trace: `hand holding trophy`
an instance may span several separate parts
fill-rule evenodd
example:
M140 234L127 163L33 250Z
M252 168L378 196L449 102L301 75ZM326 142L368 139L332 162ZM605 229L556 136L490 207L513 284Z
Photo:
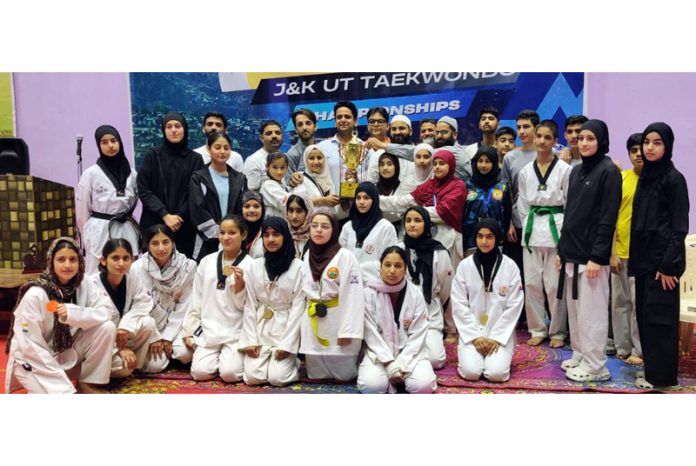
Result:
M346 170L340 183L340 196L341 200L353 200L358 186L357 169L360 165L367 151L366 147L357 137L357 131L354 131L350 142L339 145L339 155L346 168Z

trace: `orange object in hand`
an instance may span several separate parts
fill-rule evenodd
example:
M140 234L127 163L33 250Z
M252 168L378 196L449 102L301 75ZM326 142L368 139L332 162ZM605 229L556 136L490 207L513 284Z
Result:
M56 302L58 301L52 300L48 302L46 307L48 312L49 312L53 313L57 311L58 304L60 303Z

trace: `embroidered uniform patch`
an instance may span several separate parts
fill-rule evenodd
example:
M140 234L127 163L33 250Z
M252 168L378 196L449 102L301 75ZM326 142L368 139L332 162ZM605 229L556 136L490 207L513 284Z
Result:
M503 196L503 191L498 189L497 189L493 191L492 196L494 200L502 200Z
M355 274L351 274L350 279L350 283L353 284L359 284L360 281L357 275Z
M338 278L339 274L339 269L336 267L332 267L328 269L327 274L328 278L332 279L334 280Z
M373 253L375 249L374 245L371 244L367 246L365 250L367 252L365 253L371 254Z
M476 199L477 195L478 194L474 191L469 191L467 195L467 201L472 201Z
M29 331L28 326L29 328L29 324L26 322L22 322L21 325L23 334L24 333L28 333Z
M501 297L503 297L507 296L509 290L508 287L502 286L499 290L498 292Z

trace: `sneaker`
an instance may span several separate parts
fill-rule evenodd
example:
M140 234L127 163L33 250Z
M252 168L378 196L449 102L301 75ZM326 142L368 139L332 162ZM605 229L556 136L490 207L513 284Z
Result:
M564 371L578 367L580 363L580 361L571 358L571 359L564 360L561 364L561 369Z
M640 389L651 390L655 388L655 387L642 376L637 378L635 382L635 386Z
M578 382L595 382L606 381L611 379L611 374L605 366L600 373L596 374L592 374L585 371L578 367L575 368L572 368L566 371L566 377L571 380Z

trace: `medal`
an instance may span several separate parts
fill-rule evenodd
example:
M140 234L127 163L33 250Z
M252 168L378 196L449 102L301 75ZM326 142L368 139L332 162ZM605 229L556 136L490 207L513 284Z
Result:
M228 277L233 274L233 267L228 265L228 266L223 267L223 274Z
M546 191L547 189L547 188L546 184L539 184L537 190L540 191Z
M266 320L268 320L272 318L274 314L273 310L270 307L266 306L264 307L263 318Z
M488 313L486 312L482 314L479 317L480 324L485 327L488 321Z

